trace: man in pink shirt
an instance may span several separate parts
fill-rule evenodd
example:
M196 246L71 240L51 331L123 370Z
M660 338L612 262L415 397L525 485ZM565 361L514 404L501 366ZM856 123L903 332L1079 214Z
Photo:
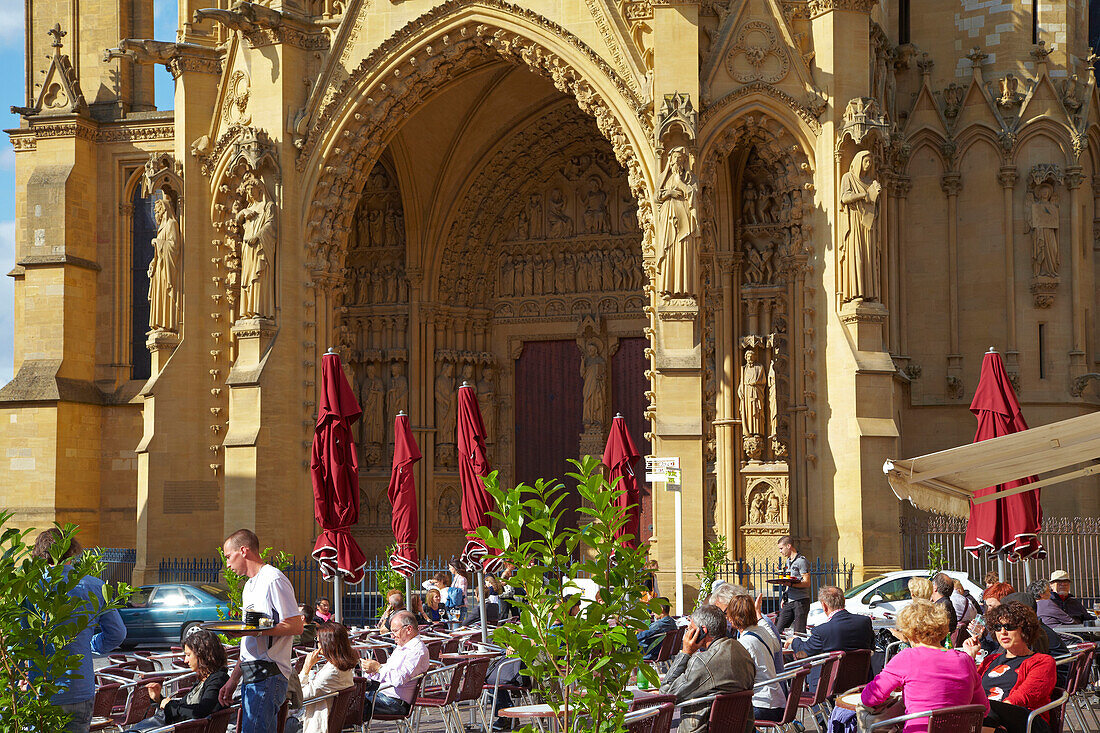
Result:
M389 627L397 646L383 666L375 660L362 660L361 666L371 689L367 693L367 715L372 718L374 714L397 715L407 714L413 701L417 678L429 669L430 661L428 649L420 638L416 617L410 612L402 609L391 617Z

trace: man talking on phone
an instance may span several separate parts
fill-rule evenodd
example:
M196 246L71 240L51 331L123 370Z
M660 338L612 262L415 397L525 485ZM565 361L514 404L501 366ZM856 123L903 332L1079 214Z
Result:
M677 703L721 693L742 691L751 688L754 683L756 670L752 658L742 645L727 635L727 624L724 612L715 605L702 605L693 613L688 627L684 634L682 650L673 661L661 687L661 692L674 695ZM682 707L679 733L708 733L711 702ZM751 714L747 718L743 732L732 731L729 733L751 733L754 727L754 720Z

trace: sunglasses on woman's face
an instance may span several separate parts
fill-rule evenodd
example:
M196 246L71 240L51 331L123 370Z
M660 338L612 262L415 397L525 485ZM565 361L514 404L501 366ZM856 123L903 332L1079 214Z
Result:
M990 627L994 632L1007 631L1014 631L1019 630L1019 626L1012 624L996 624Z

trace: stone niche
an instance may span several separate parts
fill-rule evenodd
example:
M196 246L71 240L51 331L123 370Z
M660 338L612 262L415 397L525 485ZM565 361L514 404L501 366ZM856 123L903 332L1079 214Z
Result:
M776 555L775 543L778 538L790 533L789 506L789 479L786 464L763 464L743 469L741 473L744 523L742 527L745 549L745 555L748 559L773 560Z

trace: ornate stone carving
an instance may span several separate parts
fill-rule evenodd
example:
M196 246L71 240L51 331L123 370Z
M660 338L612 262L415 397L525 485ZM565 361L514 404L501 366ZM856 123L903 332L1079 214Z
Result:
M46 32L52 37L51 47L53 51L37 94L31 107L11 106L11 112L25 116L87 113L88 108L79 83L79 78L68 55L62 53L63 44L62 39L68 33L62 29L59 22Z
M697 217L698 205L698 184L693 170L694 158L685 147L677 147L670 151L662 173L655 199L657 214L656 238L659 255L657 265L659 276L658 291L669 297L685 296L694 297L699 293L699 249L701 234Z
M789 56L772 25L762 21L754 20L745 23L737 30L733 45L725 60L726 69L733 78L740 83L763 82L769 84L776 84L786 77L790 66Z
M997 103L998 107L1015 114L1026 95L1020 88L1020 83L1018 78L1014 75L1010 73L1001 79L1000 84L1000 93L997 99Z
M1032 243L1032 268L1031 291L1037 308L1049 308L1054 303L1054 295L1059 283L1060 253L1057 234L1060 227L1060 209L1056 186L1064 183L1064 173L1059 166L1051 164L1041 164L1033 167L1029 173L1027 183L1028 192L1025 213L1025 233L1030 234Z
M454 362L444 360L439 365L439 371L434 383L434 395L436 440L435 455L436 463L443 467L455 466L455 452L457 417L457 387L454 375Z
M592 429L602 431L606 417L607 383L607 359L601 349L603 345L599 339L591 338L584 342L580 371L582 379L582 406L583 424L586 430Z
M150 331L179 331L179 300L181 276L180 262L182 254L182 240L178 218L169 199L165 196L157 199L154 204L154 215L157 227L157 233L152 242L154 253L148 268L149 286L148 294L150 307L149 323Z
M847 103L843 117L842 137L848 137L858 146L862 145L865 138L873 132L881 133L890 127L876 100L870 97L858 97L852 99Z
M245 174L241 184L241 193L246 203L246 207L237 214L236 219L242 230L240 313L242 317L275 319L275 262L278 239L277 210L263 182L252 172Z
M764 366L758 362L755 350L750 347L744 350L744 364L742 368L738 388L739 411L746 454L755 459L759 459L761 450L749 450L750 438L759 438L767 434L767 426L765 421L768 378ZM763 447L759 441L751 441L751 445Z
M811 18L835 10L850 10L867 13L876 5L878 0L807 0L808 11Z
M405 373L405 362L395 360L390 363L390 373L389 382L386 393L386 410L388 438L387 442L393 442L392 418L402 411L408 411L408 382Z
M382 448L385 441L387 419L393 417L386 414L384 401L385 395L385 388L378 374L377 362L371 361L366 363L365 374L362 384L360 401L363 412L361 426L364 457L367 465L378 465L382 457Z
M477 382L476 389L486 435L486 442L491 444L497 441L497 417L498 407L497 402L495 370L491 364L486 364L481 371L481 379Z
M866 300L879 300L881 292L881 254L877 227L878 207L877 203L882 185L872 177L872 160L870 151L860 151L853 158L849 170L841 179L840 203L846 213L847 227L840 250L838 278L838 288L842 302L859 299Z
M195 44L160 41L149 39L123 39L117 48L104 50L103 61L126 57L136 64L162 64L176 80L185 72L221 74L224 50Z

